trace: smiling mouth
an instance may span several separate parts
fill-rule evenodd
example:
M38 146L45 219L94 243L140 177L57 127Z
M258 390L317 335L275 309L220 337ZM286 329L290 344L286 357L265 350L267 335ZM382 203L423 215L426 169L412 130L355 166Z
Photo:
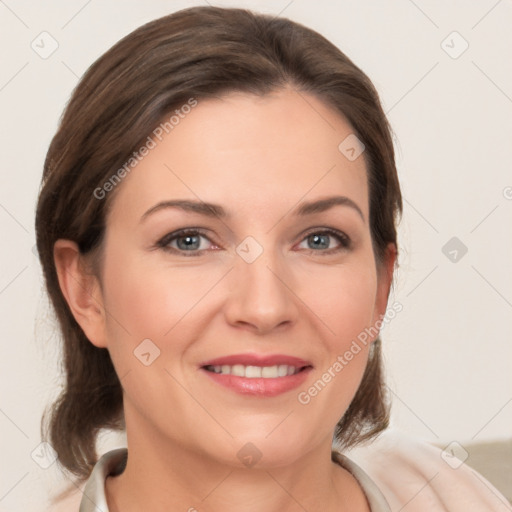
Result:
M257 366L236 364L234 365L207 365L203 367L206 370L213 373L223 375L232 375L238 377L244 377L249 379L262 378L268 378L270 379L281 378L294 375L306 370L309 366L298 367L284 364L271 366Z

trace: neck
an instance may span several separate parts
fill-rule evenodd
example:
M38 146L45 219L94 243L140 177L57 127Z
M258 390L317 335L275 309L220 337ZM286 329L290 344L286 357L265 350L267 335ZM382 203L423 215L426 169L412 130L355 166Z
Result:
M142 510L162 511L177 510L192 512L242 512L295 512L307 510L367 512L369 508L365 497L358 483L350 473L331 460L331 440L327 439L319 446L287 465L276 467L243 467L217 460L203 453L196 452L180 443L164 439L153 431L150 436L140 428L132 432L127 429L129 452L126 468L120 476L107 478L106 492L110 512L130 512Z

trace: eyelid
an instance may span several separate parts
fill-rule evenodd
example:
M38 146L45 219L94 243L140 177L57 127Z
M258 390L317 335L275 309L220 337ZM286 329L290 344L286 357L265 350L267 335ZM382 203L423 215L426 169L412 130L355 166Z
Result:
M216 245L215 243L207 233L208 230L202 228L193 227L189 227L183 228L168 233L158 240L156 244L157 247L172 252L176 252L182 254L188 252L192 255L196 254L200 254L206 250L184 251L170 247L169 248L169 244L173 241L181 237L184 237L188 235L202 236L202 237L207 239L211 244Z
M308 230L301 235L301 239L299 243L301 243L309 236L313 234L328 235L335 238L339 239L340 246L336 248L333 248L320 251L316 251L312 249L305 249L310 252L322 254L330 254L334 252L337 252L343 249L350 249L353 243L352 239L344 232L338 229L328 227L324 226L325 227L315 227Z
M209 230L197 227L186 227L168 233L157 241L155 247L175 254L187 256L199 256L210 249L195 249L190 251L182 250L173 247L169 247L170 243L177 239L189 235L205 237L211 244L218 246L211 238L208 234ZM325 226L314 226L301 233L300 237L299 244L305 241L311 234L327 235L337 239L339 244L338 247L327 249L318 250L312 249L302 249L310 253L321 255L328 255L352 248L353 241L346 233L338 229Z

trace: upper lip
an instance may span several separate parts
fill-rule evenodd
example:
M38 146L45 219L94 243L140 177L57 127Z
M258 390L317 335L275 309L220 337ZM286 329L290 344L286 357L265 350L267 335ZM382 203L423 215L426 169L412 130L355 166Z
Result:
M227 365L232 366L238 364L246 366L258 366L262 367L266 366L285 365L301 368L303 367L312 366L309 361L293 356L280 354L267 355L251 353L244 354L236 354L220 357L203 362L200 366L202 367L209 366L218 366Z

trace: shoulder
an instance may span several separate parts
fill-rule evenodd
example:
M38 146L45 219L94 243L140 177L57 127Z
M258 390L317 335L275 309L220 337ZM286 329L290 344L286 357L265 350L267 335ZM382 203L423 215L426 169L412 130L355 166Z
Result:
M65 489L58 493L53 495L50 499L51 505L46 510L46 512L78 512L83 495L83 490L75 485L70 485Z
M105 494L105 480L110 475L116 475L124 471L128 456L128 452L127 448L119 448L109 451L103 454L94 466L88 479L79 486L74 483L74 488L70 487L54 497L51 512L69 512L72 510L80 510L80 512L96 512L100 510L108 511L107 500Z
M60 494L60 498L54 501L54 506L51 512L61 512L75 510L82 512L95 512L99 510L108 511L107 500L105 494L105 480L110 475L118 474L124 470L127 459L127 448L119 448L107 452L101 456L95 465L87 481L81 486L75 485L75 489L70 492Z
M451 512L466 512L470 511L487 512L512 511L510 504L487 480L474 470L460 461L451 453L445 452L425 441L417 439L396 429L389 429L372 442L354 448L343 452L366 472L385 496L393 512L400 510L407 506L407 511L424 512L428 511L447 510Z

